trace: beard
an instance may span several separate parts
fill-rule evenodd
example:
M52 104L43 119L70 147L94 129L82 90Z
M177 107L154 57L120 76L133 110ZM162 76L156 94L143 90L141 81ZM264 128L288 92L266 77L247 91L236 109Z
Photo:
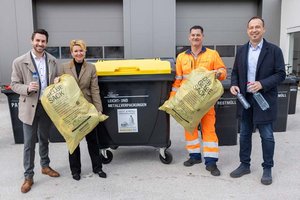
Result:
M45 49L45 47L43 46L35 46L33 47L36 52L39 53L43 53Z

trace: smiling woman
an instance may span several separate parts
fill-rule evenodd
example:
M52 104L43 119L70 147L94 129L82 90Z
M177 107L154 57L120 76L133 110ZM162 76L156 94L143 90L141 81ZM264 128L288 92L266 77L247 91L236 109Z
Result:
M80 40L72 40L70 43L70 49L72 57L74 58L76 62L81 63L82 63L84 58L85 58L86 50L86 45L84 41Z
M102 114L102 103L100 98L99 91L98 78L96 74L96 69L94 65L90 63L86 62L85 58L87 49L86 44L83 40L70 40L70 52L73 59L68 62L62 64L59 68L59 76L63 74L68 74L74 77L85 98L88 102L93 104L99 113ZM106 178L106 173L102 171L102 161L99 152L97 138L97 128L93 130L85 136L87 143L92 164L93 172L97 174L102 178ZM80 149L79 144L72 154L69 151L69 160L72 176L74 180L80 180L81 168L80 153Z

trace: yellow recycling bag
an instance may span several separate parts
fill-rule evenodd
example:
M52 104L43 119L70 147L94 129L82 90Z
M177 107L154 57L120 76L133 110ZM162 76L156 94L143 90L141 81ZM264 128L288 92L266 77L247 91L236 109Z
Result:
M45 89L41 99L42 104L45 110L57 128L64 138L66 142L68 150L72 154L82 139L96 127L99 122L103 121L109 117L104 114L100 115L94 105L88 102L84 97L75 79L71 75L65 74L60 77L60 82L49 86Z
M176 121L184 127L187 131L192 132L198 125L201 119L217 101L222 95L224 91L223 87L220 81L215 78L215 71L210 71L203 67L199 67L191 72L188 76L187 79L181 86L176 93L175 96L166 101L158 110L163 110L170 114Z

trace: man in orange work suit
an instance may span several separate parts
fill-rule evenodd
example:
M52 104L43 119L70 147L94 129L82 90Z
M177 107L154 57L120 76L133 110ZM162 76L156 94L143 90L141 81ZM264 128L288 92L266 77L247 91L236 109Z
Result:
M226 79L226 69L224 64L217 51L206 48L202 45L204 36L203 28L197 25L190 28L189 39L190 45L191 43L191 48L179 54L176 61L176 75L175 80L172 86L171 97L175 95L177 91L181 84L185 82L187 75L190 74L193 69L200 67L204 67L209 70L215 70L216 74L216 78L220 80ZM202 117L201 122L201 127L203 147L203 152L206 168L213 176L219 176L220 172L216 164L218 160L218 154L219 150L218 145L218 139L215 130L215 120L216 122L214 106ZM189 159L184 162L184 166L193 166L194 164L198 164L202 162L200 150L200 140L198 134L198 130L196 127L192 133L185 130L186 148L189 153Z

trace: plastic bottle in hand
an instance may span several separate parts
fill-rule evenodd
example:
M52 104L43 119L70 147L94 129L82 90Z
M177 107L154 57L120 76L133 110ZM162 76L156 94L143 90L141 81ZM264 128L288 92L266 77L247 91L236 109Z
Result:
M268 109L270 107L268 103L265 99L260 92L257 92L253 94L253 96L256 101L262 110L264 111Z
M39 79L37 72L33 72L32 75L32 82L34 82L38 83L38 79Z
M240 93L238 93L237 96L237 98L245 109L251 108L250 107L250 105L243 95Z
M37 72L33 72L32 75L32 82L33 82L37 85L39 85L39 77ZM35 92L37 92L36 90Z

